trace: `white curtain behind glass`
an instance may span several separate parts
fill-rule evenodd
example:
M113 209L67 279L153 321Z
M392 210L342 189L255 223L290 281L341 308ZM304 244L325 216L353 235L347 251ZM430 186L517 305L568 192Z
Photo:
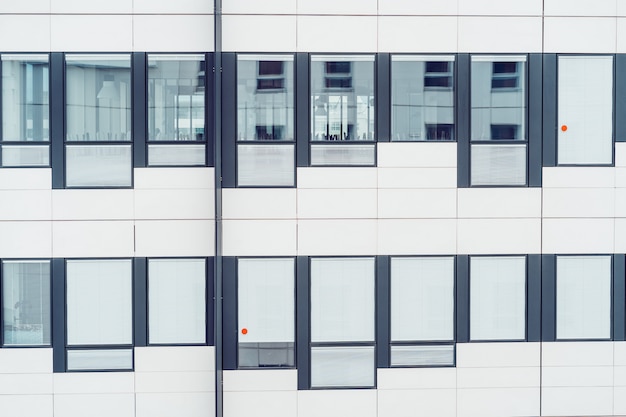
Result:
M66 269L67 279L67 341L69 345L132 344L132 263L130 259L125 260L73 260L67 261Z
M475 340L520 340L525 339L526 263L524 256L518 257L472 257L470 261L470 339Z
M375 260L371 258L319 258L311 260L311 336L312 342L375 341Z
M292 258L279 259L239 259L238 266L238 328L239 342L250 343L277 342L294 342L294 326L295 306L294 293L295 289L294 262ZM240 331L244 328L248 331L245 335Z
M557 285L556 289L557 297L557 339L593 339L610 338L611 312L611 256L558 256L557 261Z
M206 339L206 308L205 301L206 286L205 282L206 268L204 259L149 259L149 280L148 284L149 298L149 343L204 343Z

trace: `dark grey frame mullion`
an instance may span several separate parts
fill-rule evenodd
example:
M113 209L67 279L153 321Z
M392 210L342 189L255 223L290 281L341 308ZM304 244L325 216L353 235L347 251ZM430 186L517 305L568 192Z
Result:
M615 54L614 87L614 120L615 124L614 129L614 138L615 142L626 142L626 54Z
M1 328L0 333L0 348L4 347L4 326L5 328L4 319L4 296L3 292L4 286L4 263L2 259L0 259L0 324ZM1 118L0 121L0 131L2 130L1 125ZM2 79L0 70L0 83ZM0 61L0 68L2 66ZM0 86L0 92L1 90L1 84ZM1 107L0 109L0 115L1 113ZM2 101L1 98L0 96L0 101ZM1 158L1 152L0 155Z
M215 337L214 333L215 329L215 317L214 313L215 305L215 287L214 289L215 281L214 271L215 265L215 257L207 257L209 258L204 258L206 263L205 278L206 286L205 297L206 303L205 307L206 329L205 340L207 346L215 346Z
M222 335L223 356L222 360L223 370L237 370L237 306L236 302L237 298L237 258L230 256L222 256L222 289L223 293L222 300L222 326L223 330Z
M541 339L542 342L551 342L556 341L556 254L545 254L541 256L542 280L542 285L541 316L542 314Z
M470 313L469 306L470 302L469 295L469 255L456 255L455 271L456 275L455 282L456 305L455 306L455 325L456 327L455 336L456 343L467 343L471 340L469 338L470 322Z
M65 105L65 54L61 52L51 52L50 57L50 97L49 101L50 109L50 135L52 182L52 189L65 189Z
M542 290L542 272L541 255L537 254L529 254L527 257L527 271L526 300L526 341L531 342L541 342L541 312Z
M214 80L215 76L215 52L210 52L205 54L205 139L204 143L206 147L205 152L206 166L211 167L215 167L215 151L214 146L216 139L214 132L215 128L215 110L216 106L215 91L215 84Z
M376 368L389 368L391 363L391 338L390 331L391 327L390 320L391 315L390 290L390 257L379 255L376 259L376 318Z
M235 188L237 183L237 154L236 150L237 144L236 138L237 124L237 110L236 106L237 80L236 67L237 55L233 52L221 52L222 66L220 73L222 81L221 86L224 93L221 96L221 172L222 188ZM225 357L228 353L225 349L224 353ZM220 102L215 105L219 106Z
M296 363L298 383L298 390L310 390L310 376L311 372L310 353L311 344L310 327L310 270L309 257L299 255L296 259L296 353ZM308 146L308 135L307 138L307 148Z
M58 373L62 373L66 372L66 356L65 352L66 348L66 276L65 259L61 258L53 258L51 261L51 277L52 281L51 285L52 311L52 337L53 359L53 372Z
M133 312L134 326L133 330L134 338L134 346L139 346L143 347L148 345L148 320L147 265L147 258L143 257L138 257L133 259Z
M470 86L470 71L471 61L470 54L464 53L457 55L455 69L455 92L456 105L455 113L457 126L456 127L457 132L456 136L457 148L457 188L470 188L470 138L471 134L470 127L471 103Z
M613 254L613 295L613 304L612 308L613 324L612 332L613 336L613 341L626 341L626 256L623 254Z
M147 54L144 52L133 52L131 56L131 76L132 90L131 101L132 105L131 112L132 127L133 159L133 168L147 167L147 135L148 131L147 110L148 103L147 94L148 73L147 66Z
M387 53L378 53L376 59L375 84L375 132L376 142L391 142L391 54Z
M310 164L309 144L310 130L310 112L309 108L310 104L310 85L309 81L310 71L310 54L299 52L295 58L295 115L296 119L295 123L296 145L296 167L308 167Z
M536 53L528 54L528 65L527 80L528 84L527 105L527 153L527 187L542 187L542 140L543 128L542 124L543 106L543 63L542 54Z
M557 95L558 91L557 80L557 55L553 53L551 54L543 54L543 62L542 81L543 85L542 96L542 137L543 141L542 148L543 153L542 162L543 167L557 167L557 151L556 147L557 143Z

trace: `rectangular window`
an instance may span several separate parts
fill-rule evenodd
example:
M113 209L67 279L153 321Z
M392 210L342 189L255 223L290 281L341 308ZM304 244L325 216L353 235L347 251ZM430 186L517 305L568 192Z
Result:
M557 274L556 281L556 339L611 339L611 278L612 274L611 255L603 256L557 256L556 269Z
M149 344L202 344L206 342L206 259L148 259L148 300Z
M132 185L131 114L131 70L129 54L109 55L97 55L67 54L66 60L66 187L127 187Z
M51 342L50 279L50 261L3 261L2 266L2 277L3 335L3 346L49 346Z
M293 55L252 55L242 54L237 56L237 185L242 186L293 186L295 182L295 164L294 59Z
M522 256L471 256L470 261L470 339L474 341L503 340L526 340L526 257Z
M608 165L613 163L613 56L558 56L558 63L558 164L571 165Z
M239 368L280 367L294 367L295 297L295 266L293 258L252 258L238 260L238 364Z
M527 105L526 56L491 56L473 55L471 59L471 148L471 186L522 186L527 184Z
M49 106L49 59L47 54L1 54L0 58L2 69L1 89L2 127L0 134L0 166L7 167L24 167L49 166L50 115Z
M311 266L311 387L373 387L375 383L375 258L312 258Z
M391 78L392 88L391 94L392 108L392 141L455 140L454 71L454 56L423 56L393 55L392 60Z
M164 55L148 54L148 163L152 166L178 166L205 165L206 156L205 147L205 94L206 62L204 56L196 54L182 55Z
M454 364L454 284L454 257L400 257L391 259L391 366L437 366Z
M128 364L124 369L132 369L132 351L129 347L133 344L132 297L132 261L128 259L116 260L67 260L66 265L66 298L68 361L68 370L101 369L109 369L111 362ZM120 369L117 365L113 369Z
M375 110L374 55L350 56L333 55L329 56L312 55L310 68L311 74L311 165L375 165L375 145L367 142L375 142ZM337 150L332 157L323 157L331 153L331 145L341 146L341 150ZM368 156L367 160L350 156L353 152ZM326 148L321 157L317 147ZM363 148L371 149L371 152L364 153Z

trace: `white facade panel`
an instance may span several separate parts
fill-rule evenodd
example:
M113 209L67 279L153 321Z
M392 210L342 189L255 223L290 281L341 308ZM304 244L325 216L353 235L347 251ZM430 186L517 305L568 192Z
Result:
M133 0L92 0L88 2L84 2L73 0L49 0L49 7L52 13L57 14L129 14L133 12Z
M161 346L157 347L135 347L135 372L173 372L196 371L215 371L215 364L214 347L208 346L186 346L170 347Z
M459 43L458 52L489 53L530 53L542 51L542 17L459 17L458 35Z
M222 189L222 217L225 219L296 219L296 194L298 192L294 189L277 189L265 188L261 189L247 188L233 189Z
M381 368L377 370L377 388L380 390L399 390L440 389L455 389L457 384L457 369L452 367L448 368L444 368Z
M134 189L198 189L213 190L215 186L214 168L171 168L135 168L134 173Z
M615 187L615 168L609 167L551 167L549 168L543 168L542 183L543 188L566 188L570 187L577 188L604 187Z
M543 215L546 218L575 217L581 218L588 217L594 218L601 217L614 217L615 213L615 193L613 188L565 188L561 189L553 188L543 189Z
M40 169L3 168L0 172L0 190L25 190L29 189L51 190L51 169L44 168Z
M0 5L0 14L5 14L14 13L18 14L37 13L50 13L51 7L50 0L32 0L25 2L3 2Z
M47 221L0 221L0 258L35 258L40 257L47 258L51 256L52 252L52 229L51 222Z
M112 416L121 417L135 417L135 396L132 394L58 394L54 396L54 417L79 417L85 415L85 410L89 410L90 416L97 417L108 417Z
M29 417L33 416L42 417L53 417L53 395L0 395L0 407L4 415L20 417Z
M298 255L320 256L345 255L376 255L377 233L377 220L345 219L346 220L302 220L298 221L297 250Z
M395 189L399 188L403 189L410 188L451 188L456 189L457 183L457 172L455 168L378 168L378 187L381 189Z
M297 191L297 214L299 219L321 219L323 218L334 219L376 218L378 213L377 206L377 190L373 189L302 189Z
M544 0L544 16L615 16L620 2L621 4L621 0L602 0L591 2L584 0Z
M168 190L136 190L134 194L135 199L134 204L136 219L208 219L214 218L215 205L214 200L214 194L203 189L187 190L181 190L172 189Z
M64 190L53 190L51 194L52 204L52 218L55 220L129 220L133 219L134 211L133 190L119 189L93 190L72 190L66 189Z
M273 391L269 392L224 392L223 417L230 417L249 416L270 417L292 417L298 415L298 407L297 402L298 396L296 391Z
M615 167L626 167L626 143L622 142L614 142L615 162ZM616 140L624 139L616 137ZM626 26L623 28L626 29Z
M528 342L511 342L507 343L463 343L457 344L457 368L476 368L521 367L537 367L541 365L541 344Z
M340 188L344 189L355 188L377 188L377 168L349 167L312 167L310 168L298 168L297 173L299 189L310 188L322 189L333 188Z
M0 190L0 218L4 220L50 220L52 217L51 191L47 190L8 190L6 191Z
M422 143L378 143L378 162L377 166L381 168L394 167L411 167L434 168L445 168L447 167L456 168L457 164L457 150L456 143L431 143L426 142Z
M52 225L52 257L92 257L96 258L107 257L134 257L134 233L132 221L54 221Z
M317 417L321 415L328 417L343 417L348 416L371 417L377 417L377 392L374 390L310 390L306 391L298 391L298 417Z
M223 385L224 391L231 391L235 392L240 391L246 392L251 391L293 391L297 390L297 370L290 370L286 369L276 370L266 369L268 370L245 370L223 371Z
M494 417L509 416L533 416L540 415L540 389L538 388L495 388L473 389L459 389L457 393L457 417L483 417L490 416Z
M626 366L613 366L615 367L611 368L613 371L614 378L613 382L614 386L619 387L626 387ZM609 369L608 366L607 369Z
M458 188L458 218L541 218L541 213L542 196L540 188Z
M215 224L212 220L137 220L135 224L135 256L214 256L215 252Z
M458 253L467 254L524 254L541 253L542 224L540 219L492 219L458 219Z
M617 253L621 253L626 252L626 219L622 218L616 218L614 222L615 222L614 230L615 236L614 251Z
M296 8L297 0L272 0L260 2L245 0L228 0L222 3L222 12L225 14L271 14L275 15L288 14L296 14Z
M544 17L544 53L615 53L616 49L616 18L612 17Z
M4 52L44 52L51 50L51 16L43 14L41 15L0 15L0 49ZM5 2L8 3L29 3L27 2Z
M138 51L157 52L169 51L182 52L209 52L214 50L214 19L212 15L206 14L192 15L133 15L132 50ZM169 2L176 5L176 2ZM177 36L172 36L173 32Z
M223 50L227 52L231 51L236 52L296 52L296 16L258 15L225 15L223 18ZM245 33L242 33L242 28L245 28Z
M27 374L21 373L19 374L0 374L0 392L4 395L29 395L52 394L53 390L53 373L39 374Z
M614 342L614 365L617 366L626 366L626 342L620 341L618 342Z
M621 167L617 167L614 169L615 175L615 185L618 189L618 193L620 188L626 188L626 168Z
M458 14L458 0L439 0L435 2L425 1L419 1L415 2L403 0L378 0L378 15L454 15Z
M541 384L541 368L537 366L535 367L510 367L488 368L459 368L457 372L457 387L460 389L475 388L511 388L534 387L539 388Z
M617 36L616 53L622 53L626 52L626 38L625 40L626 32L626 19L622 18L616 18L616 32ZM621 6L624 8L625 12L622 13L622 16L626 14L626 6ZM621 5L624 3L621 1L617 3ZM621 137L616 139L622 139Z
M133 0L134 12L137 14L212 14L214 11L214 0L182 0L173 2L168 0Z
M323 14L346 15L377 15L378 5L377 0L297 0L297 14L311 14L316 15Z
M614 406L613 413L616 415L622 415L626 414L626 387L614 387Z
M408 389L406 390L384 390L378 391L378 412L377 417L411 417L420 416L443 417L456 417L457 413L457 397L456 390L452 389L428 389L418 390Z
M429 52L437 53L446 52L457 52L457 40L458 18L451 16L379 16L378 21L378 52L400 52L413 53L418 49L420 53ZM428 39L428 42L420 43L418 48L415 41L420 39ZM415 2L427 4L440 2Z
M296 50L303 52L326 52L330 53L339 52L353 53L362 52L376 52L378 48L377 29L377 17L373 16L308 16L298 15L297 20L297 41Z
M215 373L211 371L193 372L187 372L136 372L134 375L134 388L137 393L168 393L215 392Z
M613 387L546 387L542 389L541 402L542 416L593 415L613 415Z
M68 52L79 52L108 51L112 52L129 51L133 50L133 19L131 15L59 15L50 16L50 47L51 51Z
M543 387L611 387L614 383L614 370L613 366L595 367L586 366L582 367L553 367L545 366L542 371L541 382Z
M35 349L26 348L18 349L0 349L0 373L5 374L41 374L52 373L52 348Z
M494 2L491 0L463 0L458 2L458 11L459 15L501 15L512 16L516 15L527 16L541 16L543 11L543 4L542 0L506 0Z
M134 393L135 389L135 374L128 372L83 372L79 373L54 373L54 394L97 394L108 393L113 394L130 393Z
M611 218L604 219L588 218L584 218L552 219L548 218L543 220L543 240L542 247L543 253L599 254L606 253L614 253L614 248L615 220Z
M457 222L453 219L380 219L378 223L378 255L405 255L428 254L457 254Z
M296 254L296 250L297 228L295 220L223 220L223 256L287 256Z
M166 417L179 415L181 410L185 410L185 417L209 417L214 415L215 403L215 397L213 393L138 393L136 396L136 411L133 417Z
M382 189L378 191L378 212L379 218L455 218L457 214L457 194L455 189Z
M613 342L570 342L566 343L552 342L544 342L542 345L542 366L547 367L553 366L558 367L585 367L589 366L594 367L613 366Z

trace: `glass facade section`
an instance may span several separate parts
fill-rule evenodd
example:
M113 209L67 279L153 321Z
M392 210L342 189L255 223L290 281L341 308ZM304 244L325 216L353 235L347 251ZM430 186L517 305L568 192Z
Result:
M392 141L455 140L455 104L454 56L423 56L393 55L392 59L391 82L391 97Z

